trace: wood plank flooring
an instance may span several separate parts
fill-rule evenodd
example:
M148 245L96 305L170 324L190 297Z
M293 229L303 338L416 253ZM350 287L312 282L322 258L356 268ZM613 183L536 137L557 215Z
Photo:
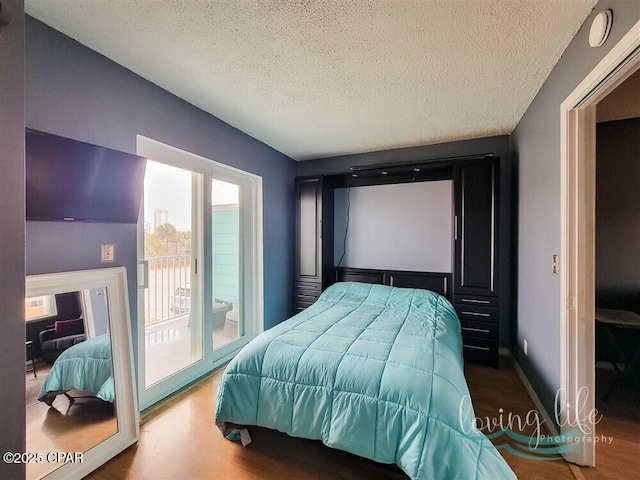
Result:
M119 479L226 479L240 480L259 479L334 479L341 480L400 479L408 477L394 467L382 465L325 447L319 442L293 438L277 432L255 427L250 429L253 442L246 448L224 439L214 424L215 392L222 371L218 371L168 402L144 418L139 442L91 474L88 478L96 480ZM560 460L545 462L525 459L507 452L501 452L518 477L522 479L554 479L638 478L640 470L640 451L637 427L617 421L606 427L608 434L615 437L612 446L598 446L598 467L594 469L578 468ZM534 407L508 359L502 358L500 370L472 365L465 369L477 417L495 417L499 408L524 415ZM624 461L624 471L615 465L618 461Z
M33 377L33 373L27 373L26 382L26 452L81 452L86 451L117 432L117 422L113 407L110 403L95 399L79 399L71 406L68 399L63 395L58 395L51 407L37 400L38 393L51 366L43 364L39 364L37 377ZM40 478L62 465L62 462L56 464L45 462L39 463L29 463L26 467L26 480Z
M611 443L603 442L596 444L596 468L584 468L580 469L585 480L640 478L640 393L625 387L623 383L619 383L615 387L609 400L605 402L600 394L596 401L596 406L602 416L602 420L596 427L597 436L612 437ZM605 392L615 379L615 373L611 370L596 369L596 391Z
M530 411L536 409L515 371L509 359L505 357L500 357L500 370L476 365L465 365L465 372L475 411L477 417L483 419L500 419L500 408L506 416L510 413L524 420ZM517 476L522 479L575 479L567 463L561 459L549 461L529 460L501 449L501 453ZM529 436L534 433L534 426L527 426L517 432ZM492 441L497 445L505 443L506 437L502 436ZM548 430L543 426L545 435L549 434ZM483 428L484 433L489 433Z

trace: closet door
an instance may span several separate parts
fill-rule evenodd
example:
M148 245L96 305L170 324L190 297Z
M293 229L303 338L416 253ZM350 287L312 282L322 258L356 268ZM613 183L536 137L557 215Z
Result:
M333 279L333 191L326 186L322 176L304 177L296 179L296 264L295 309L296 313L310 306Z
M298 281L317 282L321 281L321 272L320 268L322 245L322 238L320 234L322 219L322 178L317 177L298 180L296 186L297 208L297 263L296 268Z
M497 244L498 192L498 162L494 159L464 162L455 168L455 215L454 293L461 294L498 296Z

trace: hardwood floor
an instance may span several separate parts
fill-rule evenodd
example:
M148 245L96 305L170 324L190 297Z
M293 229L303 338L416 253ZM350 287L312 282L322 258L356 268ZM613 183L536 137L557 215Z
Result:
M37 400L38 393L51 366L43 363L37 365L37 378L30 371L26 377L26 452L80 452L85 451L117 432L117 423L112 404L96 399L78 399L71 407L68 399L63 395L57 396L51 407ZM63 463L50 463L46 461L39 463L27 463L26 480L40 478L57 468Z
M508 415L512 414L513 418L519 418L524 420L522 429L518 428L517 421L513 422L513 430L528 437L534 435L537 421L525 422L530 411L535 411L535 407L516 373L510 360L506 357L500 357L500 370L477 365L465 365L465 374L471 395L476 417L482 419L482 424L487 424L487 419L501 419L501 412L505 426L508 422ZM556 460L544 461L527 459L509 452L502 448L499 450L519 479L574 479L569 464L556 455ZM493 440L494 445L508 444L515 447L513 441L504 435ZM542 424L543 433L548 436L549 432ZM492 433L483 428L485 434ZM531 414L530 419L535 418Z
M260 479L336 479L340 480L399 479L407 477L395 467L382 465L325 447L319 442L293 438L275 431L254 427L249 429L254 442L244 448L240 445L224 439L214 424L215 392L222 371L218 371L143 418L140 441L87 477L94 480L119 479L230 479L237 480ZM548 461L529 460L502 450L503 455L518 477L524 479L561 479L632 478L640 469L640 451L637 426L619 425L617 421L606 427L615 438L611 446L598 445L598 466L594 469L579 468L568 464L562 460ZM525 415L534 407L509 360L502 357L500 370L472 365L465 369L477 417L496 417L500 407L506 412ZM622 473L616 465L617 461L625 461ZM504 443L504 438L500 437L493 443ZM523 433L532 434L530 425ZM604 422L599 428L605 429Z
M598 437L611 438L611 444L607 441L596 444L596 468L582 468L581 472L586 480L640 478L640 393L629 388L622 383L618 383L614 388L610 397L606 402L602 400L602 394L597 396L596 406L602 416L602 421L597 424L596 433ZM596 392L605 392L615 379L615 374L612 370L596 369Z

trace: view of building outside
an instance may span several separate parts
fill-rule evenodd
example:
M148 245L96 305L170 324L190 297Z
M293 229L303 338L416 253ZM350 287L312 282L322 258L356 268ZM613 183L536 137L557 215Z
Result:
M203 319L213 331L212 339L214 350L236 339L243 332L240 290L241 278L241 223L240 186L212 178L211 198L211 265L202 267L212 269L212 294L203 296L212 300L211 309L205 309L207 317L195 316L193 305L202 298L192 284L192 268L195 264L194 247L201 239L193 232L199 232L204 226L191 223L197 221L193 214L199 200L193 187L203 180L203 174L148 160L145 176L144 199L144 258L147 264L147 286L144 290L145 352L145 386L150 386L180 371L202 358Z
M179 207L189 205L186 200L173 193L169 196L165 195L163 182L157 182L164 177L157 172L177 168L153 162L147 172L151 179L147 188L145 178L145 219L154 219L145 223L144 241L145 259L148 263L148 288L145 295L146 309L145 324L166 320L190 312L191 292L190 288L191 268L191 230L186 228L191 219L181 218ZM240 233L239 186L218 180L212 180L212 217L213 299L226 303L235 307L239 306ZM164 178L171 176L184 184L190 182L190 172L182 171L166 171Z

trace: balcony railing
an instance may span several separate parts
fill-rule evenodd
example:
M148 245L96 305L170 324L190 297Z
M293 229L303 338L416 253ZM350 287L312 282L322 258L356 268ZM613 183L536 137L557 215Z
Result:
M175 255L173 256L148 257L148 287L145 291L145 325L151 325L166 321L187 314L190 310L190 303L191 255Z

